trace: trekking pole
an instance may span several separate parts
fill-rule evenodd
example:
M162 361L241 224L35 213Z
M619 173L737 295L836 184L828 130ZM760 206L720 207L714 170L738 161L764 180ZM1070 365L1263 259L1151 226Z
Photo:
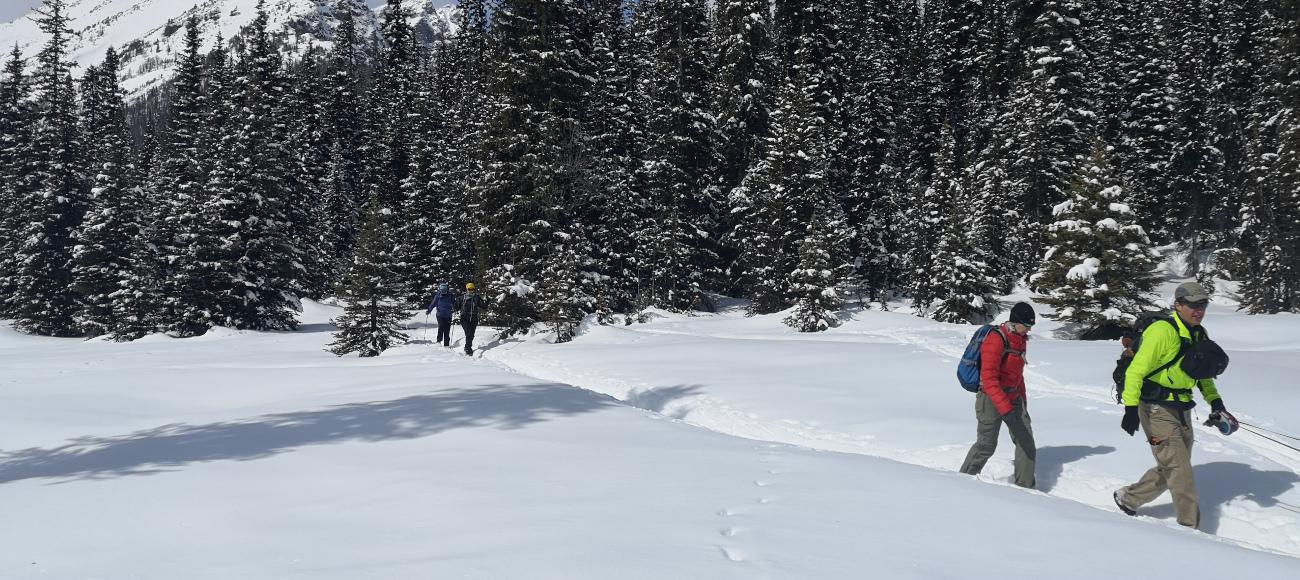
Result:
M425 343L428 343L427 337L428 331L428 313L426 313L425 319L425 323L423 335L423 339Z

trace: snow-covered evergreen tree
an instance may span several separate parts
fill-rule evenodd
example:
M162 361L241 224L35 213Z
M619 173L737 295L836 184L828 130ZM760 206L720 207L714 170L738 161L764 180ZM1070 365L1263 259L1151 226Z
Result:
M1057 205L1053 211L1056 221L1047 228L1049 248L1039 272L1032 278L1033 286L1044 290L1041 301L1056 308L1050 318L1075 325L1081 335L1088 336L1091 331L1108 326L1128 326L1141 311L1152 308L1152 292L1158 280L1153 273L1156 256L1142 227L1136 223L1136 217L1112 168L1104 145L1097 140L1090 161L1082 167L1069 190L1070 198Z
M1091 129L1095 124L1095 112L1088 80L1089 73L1084 46L1080 45L1080 2L1076 0L1046 0L1027 31L1024 69L1026 73L1015 90L1003 122L1014 128L1015 144L1007 153L1017 201L1025 213L1016 233L1028 250L1016 256L1021 261L1014 270L1020 273L1029 273L1037 265L1043 246L1043 229L1050 216L1051 208L1065 199L1076 167L1089 154Z
M590 177L593 181L593 198L578 206L578 220L586 226L592 250L590 290L596 300L596 308L603 322L611 322L613 312L633 311L637 296L635 253L636 233L640 227L640 219L646 212L633 183L637 153L635 142L638 123L633 102L633 56L623 0L594 0L590 14L592 35L591 56L594 79L586 105L583 126L588 149L597 153L590 161Z
M130 275L131 242L139 236L141 208L133 202L138 195L135 169L130 162L124 100L118 81L119 60L116 51L110 47L101 65L87 69L83 82L83 118L87 147L87 157L92 183L86 214L77 234L78 243L73 251L73 282L81 303L76 323L89 336L106 335L119 326L115 316L113 296Z
M852 233L850 244L855 266L851 279L863 298L883 302L888 292L896 289L901 275L900 245L895 230L900 220L900 203L892 194L897 168L893 166L890 151L899 136L900 84L894 80L896 73L903 68L905 54L899 42L902 33L898 0L883 0L878 2L845 3L839 9L844 56L844 95L840 118L844 137L837 153L845 165L844 187L838 193Z
M310 47L289 77L279 114L287 125L291 165L287 177L292 184L293 196L287 203L291 242L296 249L300 268L296 268L294 289L299 296L319 299L326 295L334 281L329 277L328 256L332 249L328 243L326 232L333 228L327 206L328 176L327 169L332 152L328 129L327 90L322 76L321 55Z
M328 349L339 356L355 353L362 357L377 356L392 346L402 344L408 340L403 323L410 315L404 304L407 291L403 286L396 270L397 257L392 254L391 216L386 216L376 192L366 207L363 216L363 225L358 237L356 250L344 278L342 299L347 303L343 315L333 321L339 329Z
M202 335L212 324L209 314L214 308L192 247L202 234L201 213L206 202L209 176L214 170L205 139L209 129L208 105L203 90L204 66L198 18L190 18L186 23L183 51L177 61L176 73L171 90L171 117L148 184L148 193L152 205L156 207L155 234L159 244L157 251L165 312L162 316L168 332L178 336Z
M1242 308L1251 313L1300 312L1300 31L1300 2L1287 0L1279 3L1261 22L1264 38L1259 50L1273 59L1261 72L1258 84L1261 90L1250 119L1250 185L1242 205L1242 223L1241 250L1255 258L1245 270L1241 288Z
M748 170L762 155L779 80L771 18L768 0L721 0L716 6L715 31L717 57L712 102L716 122L720 188L726 193L738 185Z
M637 176L639 191L651 212L638 236L640 277L646 303L676 310L688 310L696 306L706 291L716 286L723 276L717 244L721 206L710 173L715 164L712 154L713 119L709 112L710 46L704 0L655 0L638 3L636 18L644 36L637 40L648 47L639 81L638 104L645 119L644 157Z
M257 15L251 26L247 51L243 54L234 79L233 101L235 126L230 133L225 166L214 175L229 176L213 183L200 213L201 234L192 246L196 262L202 268L198 276L212 300L208 324L255 330L294 328L303 271L293 227L306 221L295 218L290 206L298 202L296 184L292 183L293 157L287 149L289 141L288 126L277 117L284 94L279 58L270 44L265 7L260 1Z
M588 291L570 291L586 278L589 232L574 218L582 203L595 195L595 182L591 177L591 154L584 140L582 117L594 72L584 31L590 20L584 3L567 0L511 0L503 3L494 14L493 29L496 50L489 78L489 96L497 110L485 132L486 170L476 189L484 211L479 247L483 264L487 265L486 286L499 294L493 310L508 334L527 330L545 317L566 316L574 310L590 312L593 305Z
M956 140L949 125L945 123L941 127L940 150L935 162L935 170L932 180L914 193L906 213L907 226L906 231L907 248L906 261L908 270L907 289L917 315L930 315L934 300L944 297L943 280L939 278L935 251L943 239L949 223L950 210L954 200L949 196L958 189L952 183L960 177L955 173L953 159Z
M410 172L413 134L409 124L408 109L414 101L418 55L413 32L408 21L409 11L402 0L390 0L385 10L382 25L384 48L370 96L367 133L368 145L371 149L366 160L369 165L366 174L366 187L378 192L380 203L394 216L399 215L403 202L402 186Z
M324 197L326 219L329 226L324 232L324 242L328 249L322 275L331 288L339 282L343 265L351 254L356 235L357 213L365 198L362 176L364 164L361 145L362 113L359 78L359 42L355 19L356 3L352 0L338 0L334 6L333 13L338 21L333 45L329 54L330 93L327 108L328 120L325 128L329 151Z
M443 155L448 151L449 125L445 117L446 95L438 74L445 70L446 60L442 56L435 62L421 67L417 75L414 98L407 113L408 122L414 134L410 173L402 186L404 201L402 217L397 228L400 260L399 271L410 294L407 299L412 303L419 303L431 296L438 283L451 281L452 273L440 268L443 254L453 242L441 238L445 231L448 214L442 206L449 201L454 183L452 174ZM445 44L439 51L445 56Z
M819 332L838 326L840 322L837 314L843 303L841 296L844 280L849 273L848 252L848 229L845 216L835 200L828 195L822 195L818 199L804 238L799 244L799 265L789 276L791 293L794 297L794 311L783 322L801 332Z
M72 63L66 60L72 39L65 0L46 0L42 8L37 9L37 25L47 36L46 43L38 55L33 77L35 92L33 119L32 150L36 156L33 168L34 187L21 205L28 219L21 229L21 236L15 252L17 281L14 298L15 327L23 332L54 336L74 336L80 334L75 318L78 305L72 282L72 257L75 230L82 220L88 193L83 143L78 120L76 96L71 75Z
M971 210L976 202L977 194L970 185L969 173L957 170L955 160L946 154L953 145L944 140L944 164L939 166L932 189L937 201L948 203L939 225L939 241L933 252L932 261L934 270L930 278L933 282L928 291L933 293L938 302L931 315L937 321L954 323L983 324L990 322L1000 309L996 299L997 282L990 272L984 252L973 246L972 239L982 214Z
M32 128L29 79L25 70L26 63L15 45L0 74L0 204L8 210L0 214L0 318L15 317L18 277L17 252L27 215L24 209L26 200L34 185L34 165L36 158L31 147L31 132Z

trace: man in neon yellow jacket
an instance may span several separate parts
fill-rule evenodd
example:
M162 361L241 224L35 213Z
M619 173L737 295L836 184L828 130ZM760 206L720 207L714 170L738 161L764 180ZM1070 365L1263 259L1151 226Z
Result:
M1185 343L1190 345L1209 337L1201 326L1210 296L1199 284L1189 282L1181 285L1175 290L1175 305L1172 320L1152 322L1143 333L1139 348L1126 372L1123 399L1125 414L1120 426L1132 436L1140 425L1150 445L1157 464L1137 482L1116 491L1113 496L1117 506L1128 515L1136 515L1136 509L1152 501L1166 490L1170 490L1179 524L1195 528L1199 523L1199 509L1191 461L1193 438L1190 411L1194 407L1193 388L1198 388L1214 412L1223 412L1225 407L1212 379L1197 380L1188 375L1179 364Z

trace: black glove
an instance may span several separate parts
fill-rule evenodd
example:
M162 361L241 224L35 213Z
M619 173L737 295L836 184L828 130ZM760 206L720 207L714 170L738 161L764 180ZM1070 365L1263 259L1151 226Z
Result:
M1222 400L1223 399L1217 399L1209 403L1211 407L1213 413L1219 413L1227 410Z
M1121 428L1131 436L1137 431L1140 425L1137 406L1126 406L1124 416L1121 422Z

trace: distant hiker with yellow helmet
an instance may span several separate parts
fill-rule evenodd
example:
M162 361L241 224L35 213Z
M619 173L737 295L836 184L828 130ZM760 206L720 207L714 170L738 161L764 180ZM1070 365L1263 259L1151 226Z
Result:
M485 308L485 304L474 283L466 283L466 292L462 298L460 308L460 323L465 335L464 350L467 355L473 355L473 342L476 329L479 323L481 313Z

